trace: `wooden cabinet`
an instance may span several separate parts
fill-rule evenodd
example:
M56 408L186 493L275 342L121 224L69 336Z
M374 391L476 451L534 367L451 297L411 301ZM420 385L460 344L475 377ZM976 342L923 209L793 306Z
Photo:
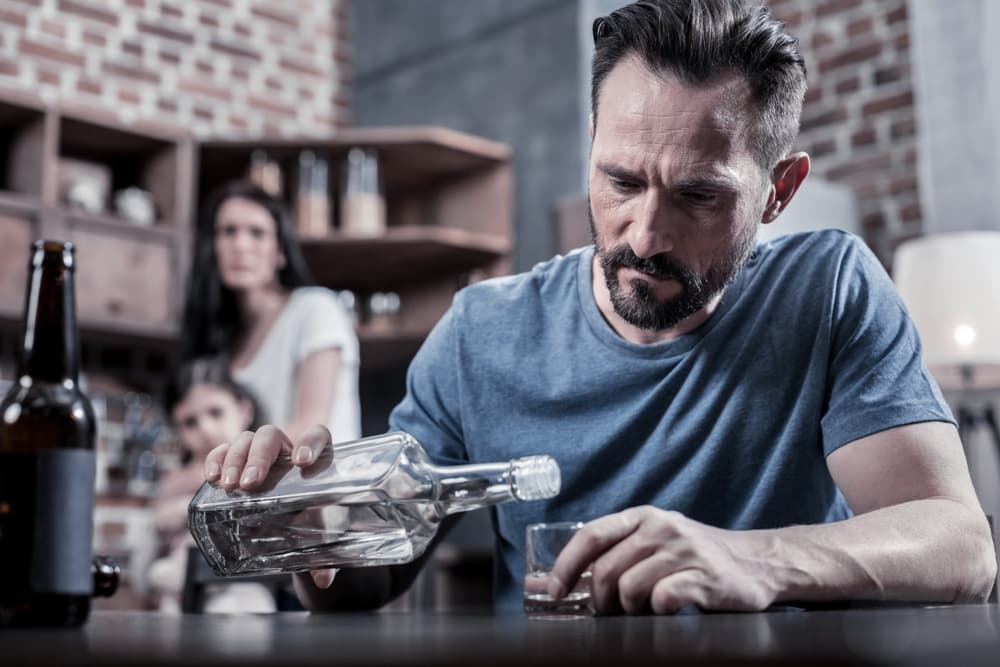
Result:
M282 193L294 212L298 158L304 150L328 160L329 222L326 233L301 239L305 257L318 282L333 289L351 291L362 305L374 293L393 292L399 296L400 310L388 322L368 320L362 308L359 324L363 370L377 370L406 364L429 331L447 309L456 290L469 282L509 272L512 247L513 193L510 153L507 146L450 130L431 127L346 129L330 140L250 142L206 142L198 145L198 200L201 205L218 186L247 174L253 152L261 149L280 167ZM373 148L378 157L386 221L385 231L375 236L356 236L344 231L340 202L343 161L353 147Z
M125 126L93 112L47 106L27 95L2 94L0 104L0 256L0 319L9 327L22 317L25 279L30 242L38 237L71 240L77 245L77 290L78 318L84 341L112 339L128 346L139 342L168 351L177 332L191 212L190 177L193 161L193 143L186 136L148 125ZM150 199L155 216L148 225L130 222L115 213L114 196L129 188L138 188ZM70 201L67 183L84 183L78 191L86 194ZM84 174L73 181L72 169Z

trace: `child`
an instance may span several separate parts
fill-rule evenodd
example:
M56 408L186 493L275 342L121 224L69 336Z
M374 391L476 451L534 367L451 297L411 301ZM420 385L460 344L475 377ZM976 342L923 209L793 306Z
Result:
M178 611L186 567L188 550L194 543L187 526L187 510L189 502L204 481L203 467L206 454L219 444L231 440L242 431L256 429L261 420L255 397L231 378L222 362L206 359L197 359L181 366L165 390L165 405L175 433L183 451L181 467L168 472L160 478L157 498L154 504L154 526L163 546L164 555L150 566L150 585L159 596L159 609L166 611ZM266 612L275 610L274 597L265 587L251 583L225 584L218 592L207 595L205 612L219 611Z

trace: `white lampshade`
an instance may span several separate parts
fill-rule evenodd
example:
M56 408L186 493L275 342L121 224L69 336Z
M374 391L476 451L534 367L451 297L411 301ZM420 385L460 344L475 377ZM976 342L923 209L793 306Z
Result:
M925 362L938 379L956 377L957 370L1000 367L1000 231L972 231L925 236L901 243L894 256L893 271L895 283L921 336Z

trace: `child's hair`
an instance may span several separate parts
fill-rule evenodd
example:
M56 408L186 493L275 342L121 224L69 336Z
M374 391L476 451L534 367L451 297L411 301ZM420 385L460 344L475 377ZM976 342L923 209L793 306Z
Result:
M252 415L248 430L254 430L266 422L259 402L252 392L232 378L223 360L216 358L206 358L202 357L183 363L173 373L164 390L164 405L168 419L176 406L184 400L193 387L202 384L216 386L227 391L239 400L245 400L250 403Z

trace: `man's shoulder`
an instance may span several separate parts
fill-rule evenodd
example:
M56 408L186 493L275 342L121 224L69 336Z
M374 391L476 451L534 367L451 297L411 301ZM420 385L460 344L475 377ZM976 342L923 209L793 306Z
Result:
M856 235L844 229L825 229L791 233L774 237L761 243L759 248L767 251L776 257L792 254L804 253L809 257L819 261L830 252L841 253L849 253L856 252L865 247L864 242Z
M488 279L463 288L456 296L455 304L457 309L464 313L474 312L477 316L505 313L510 309L524 310L561 300L574 293L579 265L588 252L588 248L580 248L563 255L558 255L537 264L528 271Z

